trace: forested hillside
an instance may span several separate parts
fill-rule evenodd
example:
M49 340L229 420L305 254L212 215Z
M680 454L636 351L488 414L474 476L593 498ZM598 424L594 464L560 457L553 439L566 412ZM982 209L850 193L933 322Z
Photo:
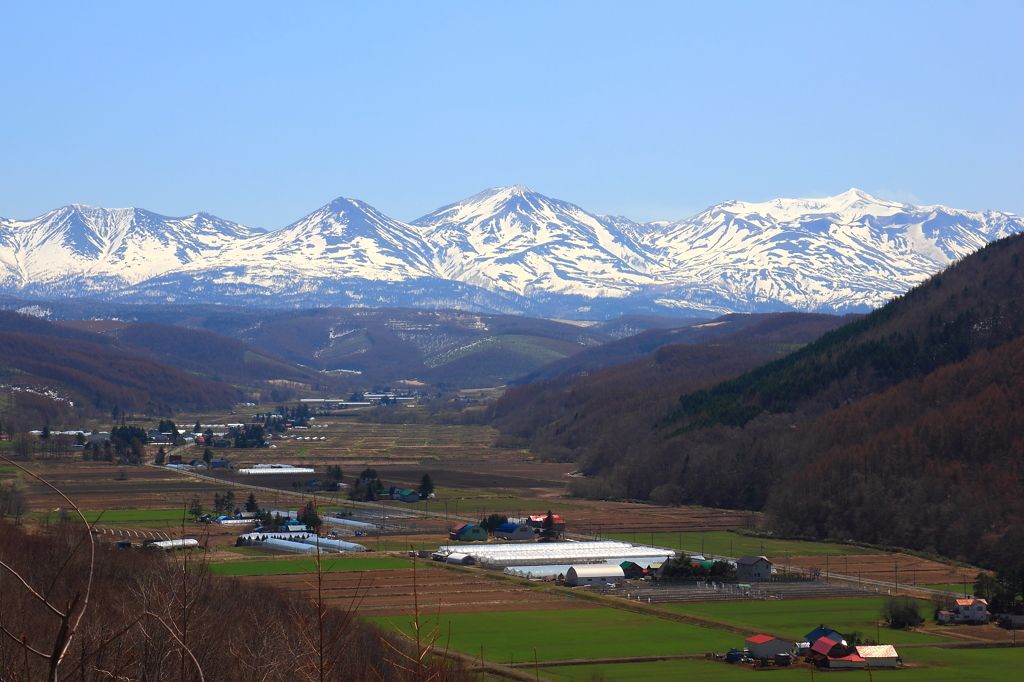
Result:
M131 354L113 347L90 342L0 331L0 382L42 392L48 390L69 408L87 406L108 413L114 408L130 413L171 414L177 410L199 410L229 406L239 401L242 394L238 389L222 383L198 378L153 360ZM47 423L52 416L54 427L61 421L49 414L40 424Z
M789 312L752 314L733 313L695 323L691 320L680 320L677 327L649 329L633 335L580 351L568 357L548 363L510 383L519 384L548 380L585 371L592 372L648 357L657 349L668 344L686 345L711 343L745 347L765 356L775 356L783 354L818 338L823 333L849 321L863 317L857 313L839 317L832 315Z
M58 325L15 313L0 312L0 383L6 387L5 430L39 428L46 423L56 428L98 413L113 413L169 415L177 411L230 407L242 398L242 392L229 384L193 375L120 346L114 338Z
M794 353L712 386L698 386L701 374L664 409L656 402L629 405L616 414L603 408L607 400L579 401L565 417L570 396L606 379L611 386L618 368L566 383L560 391L544 383L549 395L532 409L537 422L524 429L497 405L495 423L509 436L527 440L538 454L577 460L587 477L575 483L576 493L768 510L773 528L787 534L858 539L923 549L998 566L1024 556L1023 466L1018 413L1024 401L1021 333L1024 328L1024 273L1020 262L1024 239L1016 235L987 246L870 315L832 331ZM592 426L580 432L569 423L582 420ZM661 392L661 385L643 388L649 396ZM551 418L542 424L545 406Z
M702 324L678 329L655 329L578 353L573 357L544 366L521 380L524 385L510 389L492 408L494 422L509 443L528 443L546 459L579 460L587 464L600 451L603 457L616 457L609 441L619 439L621 447L653 433L652 428L661 417L676 408L679 394L710 386L781 356L785 350L808 343L851 317L797 313L730 314ZM659 436L644 448L658 447L663 439ZM544 381L529 381L533 378L553 374L554 378Z

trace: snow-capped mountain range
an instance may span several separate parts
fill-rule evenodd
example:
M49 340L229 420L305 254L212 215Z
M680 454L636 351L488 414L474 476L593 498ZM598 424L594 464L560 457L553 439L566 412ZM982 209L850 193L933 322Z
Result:
M1024 231L1024 221L1011 213L965 211L938 206L917 206L878 199L856 189L826 199L777 199L766 203L725 202L681 221L638 223L623 217L591 214L577 206L517 186L491 189L407 223L392 219L359 200L339 198L290 225L271 232L246 227L203 213L172 219L140 209L104 209L72 204L31 220L0 219L0 292L25 298L86 297L129 302L211 302L269 306L382 306L445 307L582 319L599 319L626 313L690 314L790 310L829 312L867 311L902 293L955 260L1002 236Z

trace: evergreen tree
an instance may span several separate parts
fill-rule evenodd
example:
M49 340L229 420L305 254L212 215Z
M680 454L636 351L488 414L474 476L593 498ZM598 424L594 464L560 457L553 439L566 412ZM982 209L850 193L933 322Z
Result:
M305 525L307 529L313 532L318 532L324 522L317 512L315 504L311 501L306 506L298 515L298 520Z
M198 496L193 496L188 509L188 513L196 519L203 515L203 508Z
M210 449L206 447L203 454L203 460L208 466L212 460L212 453Z
M425 499L430 497L430 496L434 491L434 485L430 476L429 473L425 473L421 479L419 490L420 497Z
M259 509L254 493L250 492L250 493L245 504L245 511L250 512L258 512Z
M480 521L479 525L485 529L489 533L494 533L498 526L508 522L508 518L506 516L495 513L490 515L486 518Z
M155 459L155 464L159 465L163 465L165 460L165 451L163 446L161 445L158 449Z
M541 539L547 541L554 540L557 534L554 525L554 516L551 510L548 510L547 514L543 522L542 527Z

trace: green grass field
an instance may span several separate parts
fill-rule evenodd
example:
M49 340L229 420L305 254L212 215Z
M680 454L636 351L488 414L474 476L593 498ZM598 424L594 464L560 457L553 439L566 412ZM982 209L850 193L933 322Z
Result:
M965 587L963 583L949 583L945 584L927 584L917 585L917 587L927 588L925 589L944 590L954 593L958 596L963 596ZM972 581L966 584L966 589L968 594L973 593L974 589Z
M782 556L787 554L791 556L877 554L877 551L849 545L838 544L753 538L726 531L709 532L653 533L653 543L658 546L676 548L695 554L703 552L716 555L737 557L750 554L755 555ZM652 540L651 534L639 532L635 534L610 534L603 536L610 539L649 544Z
M896 670L873 670L870 677L877 682L1003 682L1014 678L1024 663L1024 648L1010 649L948 650L927 648L915 648L899 651L910 667ZM699 660L681 660L644 663L631 663L541 668L541 675L562 682L589 682L597 678L609 682L632 682L638 680L649 682L675 682L679 680L697 680L712 682L739 682L760 679L759 671L718 662ZM809 680L809 668L770 668L772 680ZM825 676L839 674L846 680L868 680L867 671L848 670L832 672L820 671Z
M210 564L209 568L212 573L223 575L262 575L312 573L316 572L315 561L310 559L300 560L250 561L215 564ZM413 564L402 559L387 557L346 557L337 559L325 557L322 561L323 570L330 572L383 570L409 568Z
M500 662L533 660L535 647L540 661L585 658L700 653L710 650L723 651L742 642L742 637L725 632L669 621L608 608L455 614L441 616L439 645L446 645L449 625L451 634L450 648L472 655L479 655L481 645L486 659ZM391 618L390 623L409 634L411 629L408 617ZM390 627L387 618L374 618L374 622L383 627Z
M854 631L860 632L862 640L881 638L882 644L895 644L949 642L946 638L906 631L894 630L874 626L885 598L879 597L834 599L809 599L774 601L739 601L669 605L670 609L707 617L791 637L802 637L821 623L833 628L847 636ZM928 619L931 615L931 602L920 600L921 614Z

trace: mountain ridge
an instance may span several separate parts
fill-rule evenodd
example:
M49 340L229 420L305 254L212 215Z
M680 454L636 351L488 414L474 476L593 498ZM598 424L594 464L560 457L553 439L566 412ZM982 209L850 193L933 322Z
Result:
M880 199L855 189L824 199L776 199L760 203L725 201L683 220L638 223L621 216L604 216L518 186L488 189L407 223L392 219L360 200L339 197L289 225L269 232L198 213L175 219L138 208L106 209L73 204L29 220L0 219L0 293L32 298L89 296L122 301L210 302L245 305L460 307L472 311L580 319L603 319L633 313L674 316L715 316L731 312L868 312L987 243L1024 230L1024 221L1012 214L914 205Z

